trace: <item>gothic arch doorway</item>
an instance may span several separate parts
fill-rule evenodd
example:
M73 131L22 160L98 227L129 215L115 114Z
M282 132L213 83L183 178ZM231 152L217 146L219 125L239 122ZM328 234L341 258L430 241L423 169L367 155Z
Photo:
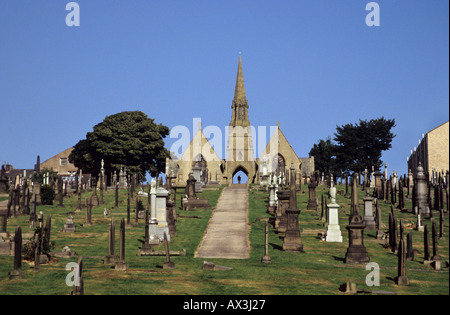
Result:
M248 172L244 167L240 166L238 166L234 171L232 177L232 183L235 184L246 184L248 181Z

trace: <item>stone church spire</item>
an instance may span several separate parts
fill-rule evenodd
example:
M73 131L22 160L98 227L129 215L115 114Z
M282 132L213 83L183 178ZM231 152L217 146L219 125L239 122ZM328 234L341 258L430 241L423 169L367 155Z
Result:
M239 61L237 74L235 91L234 98L232 102L232 118L229 126L239 126L246 127L251 126L248 117L248 103L246 97L245 87L242 66L242 62L241 55L239 55Z
M237 74L235 92L234 97L234 101L238 101L239 100L245 102L246 102L246 97L244 81L242 66L242 62L241 55L239 55L239 61Z

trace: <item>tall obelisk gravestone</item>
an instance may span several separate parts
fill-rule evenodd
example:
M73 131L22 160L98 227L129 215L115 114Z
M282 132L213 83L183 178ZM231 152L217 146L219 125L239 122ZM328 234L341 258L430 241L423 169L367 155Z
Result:
M370 260L366 249L364 245L363 232L364 234L365 224L360 214L357 186L358 174L355 173L353 176L352 190L351 203L351 213L349 219L349 224L346 228L349 234L349 247L348 247L344 262L351 264L359 264L368 263Z

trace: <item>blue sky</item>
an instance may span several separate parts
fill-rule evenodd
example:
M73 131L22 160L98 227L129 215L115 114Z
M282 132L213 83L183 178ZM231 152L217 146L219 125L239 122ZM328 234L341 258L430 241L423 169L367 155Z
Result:
M424 133L449 120L449 2L445 0L398 0L376 1L380 8L380 27L369 27L365 24L367 0L257 0L235 1L165 0L79 0L80 27L68 27L65 22L67 0L0 0L0 164L7 162L18 168L33 168L37 154L43 161L74 145L107 116L123 111L139 110L170 128L182 124L192 129L193 118L200 117L204 126L215 125L223 128L229 124L239 53L242 57L250 120L254 126L274 126L279 120L282 130L299 156L306 157L313 144L334 134L337 125L356 123L361 119L395 118L397 126L393 131L396 135L391 149L383 154L383 161L387 161L389 173L394 169L401 174L406 172L406 158ZM168 148L176 139L166 138Z

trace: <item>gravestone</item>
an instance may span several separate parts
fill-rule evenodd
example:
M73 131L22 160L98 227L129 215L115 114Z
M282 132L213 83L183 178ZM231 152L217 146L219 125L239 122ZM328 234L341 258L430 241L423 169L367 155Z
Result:
M277 179L273 179L277 177L272 175L271 173L269 180L268 190L269 192L269 198L267 212L272 214L273 212L274 214L277 207L277 203L276 196L277 186L276 182L273 181Z
M170 243L170 239L169 226L167 220L167 201L169 194L167 190L162 187L157 187L156 192L156 209L157 229L157 234L159 239L163 241L164 233L168 234L167 238Z
M94 185L93 189L93 193L91 197L92 201L92 202L95 206L99 206L99 199L97 195L97 185L98 184Z
M308 211L309 210L316 210L317 206L316 199L316 182L313 180L312 179L308 185L309 191L309 198L307 206Z
M85 199L86 213L86 220L85 225L87 226L91 226L92 224L92 201L91 199L86 197Z
M170 237L175 237L176 235L176 216L175 207L175 203L170 197L166 199L166 215L169 232Z
M4 194L8 193L9 184L8 183L8 178L6 175L6 168L4 164L3 164L0 171L0 194Z
M108 255L104 257L103 263L106 264L110 264L115 263L117 259L117 255L115 253L115 222L114 218L111 218L111 221L109 225L108 234Z
M422 217L421 217L420 213L417 213L417 219L416 230L419 231L423 231L424 229L422 221Z
M78 266L74 277L74 283L73 290L71 293L71 295L84 295L84 284L82 274L83 263L82 258L79 258L78 262L77 263Z
M76 227L73 220L73 216L70 216L67 220L66 224L63 227L61 231L62 232L76 232Z
M382 225L381 210L379 204L378 199L377 197L376 204L376 233L376 238L378 239L382 239L384 235L383 228L382 230Z
M357 192L357 176L356 172L353 176L352 188L351 205L351 213L349 219L349 224L346 228L349 234L349 244L344 261L344 263L354 264L358 264L367 263L370 261L367 251L364 245L364 236L363 234L365 226L364 222L360 214L359 207L359 202Z
M287 190L280 190L276 192L277 198L277 204L275 212L275 221L274 226L278 233L285 233L287 228L288 222L287 214L285 209L289 208L290 196L290 192Z
M46 244L50 244L51 232L51 215L48 215L46 220L46 224L44 230L44 239L46 243Z
M119 193L119 186L117 183L115 186L115 200L114 209L117 209L118 208L119 200L118 201ZM127 219L127 224L129 224L128 220Z
M330 192L329 190L331 203L327 205L328 213L328 220L326 236L325 240L328 242L342 242L343 240L342 235L340 229L338 213L340 206L336 202L336 188L331 183Z
M35 235L34 244L34 266L33 270L35 271L39 271L40 269L40 262L41 250L40 252L41 246L41 240L40 233L38 233Z
M420 161L417 168L417 173L415 177L415 182L414 186L415 194L415 204L418 208L420 213L422 216L431 214L428 206L428 191L427 179Z
M196 164L193 168L192 166L192 175L195 179L196 180L194 186L195 193L201 193L202 191L202 187L204 187L204 182L202 182L202 167L198 165L197 161Z
M320 219L322 222L325 221L325 209L324 194L322 194L321 197L321 212Z
M395 216L392 212L390 212L389 217L389 247L391 248L392 252L396 252L397 248L397 222Z
M295 169L292 163L291 165L290 172L290 198L289 207L286 211L287 217L287 227L284 238L282 248L284 251L303 252L303 246L300 234L300 230L299 226L298 217L301 211L297 208L296 187L296 178Z
M139 221L138 223L139 215L139 195L136 195L135 202L135 219L133 225L133 227L139 227ZM133 195L131 192L131 196Z
M406 209L405 208L405 199L403 186L402 181L399 181L398 186L399 186L398 201L398 209L400 209L403 213Z
M265 253L261 260L262 263L271 263L271 258L268 254L268 222L266 219L265 224Z
M159 245L160 243L160 239L158 235L158 229L157 231L158 224L156 208L156 180L153 178L151 181L150 196L151 200L150 207L150 220L148 225L149 231L149 244L152 245Z
M130 192L128 189L127 196L127 224L128 226L132 225L130 223L130 207L131 199Z
M166 261L163 265L163 269L175 269L175 265L174 263L170 261L170 253L169 249L168 240L166 232L165 231L163 235L165 250L166 257Z
M9 273L9 278L10 280L15 279L21 279L22 277L22 267L21 269L22 263L22 234L21 227L17 226L15 231L14 240L14 269L10 272Z
M398 246L399 247L398 254L398 275L395 279L396 284L401 286L405 286L409 285L409 280L407 276L406 275L406 248L404 239L400 239Z
M364 216L365 228L368 230L376 230L376 226L373 214L372 203L374 198L370 196L369 195L369 189L366 190L366 195L363 199L364 203Z
M185 191L186 193L185 198L182 199L182 206L183 210L198 209L204 208L208 208L210 207L208 199L202 199L198 198L196 194L195 187L196 179L193 177L192 172L189 175L186 186Z
M413 248L412 233L408 233L407 236L407 248L406 259L409 260L414 260L414 252Z
M128 269L128 265L125 261L125 222L124 218L122 218L120 228L120 252L119 259L115 266L115 270L122 271L127 271Z
M260 175L260 186L266 187L270 184L269 180L268 163L268 159L267 155L265 155L260 158L260 164L261 168Z
M424 231L424 264L427 265L431 264L432 261L430 256L429 243L429 235L428 224L425 224Z
M442 262L442 259L438 252L438 242L437 238L438 238L436 226L436 223L433 219L432 224L432 241L433 255L431 259L431 260L435 262L437 261Z

